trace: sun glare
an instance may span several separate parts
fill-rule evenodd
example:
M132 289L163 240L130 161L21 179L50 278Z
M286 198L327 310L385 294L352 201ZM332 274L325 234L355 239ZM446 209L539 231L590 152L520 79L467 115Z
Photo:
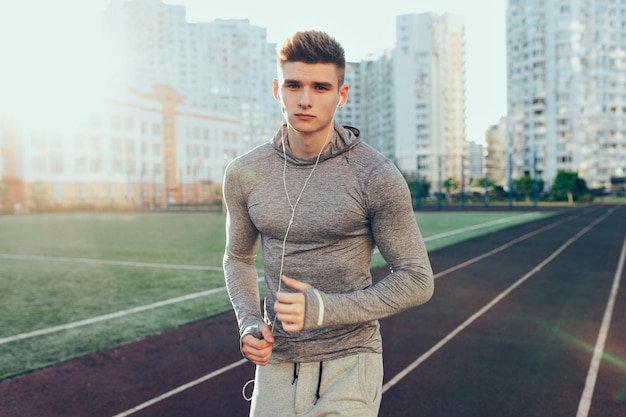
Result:
M87 101L102 96L102 76L101 11L94 8L90 9L80 2L72 1L37 1L33 2L11 2L11 6L2 6L0 26L0 49L3 55L3 62L0 72L0 108L27 122L56 120L55 116L66 112L73 107L80 107Z

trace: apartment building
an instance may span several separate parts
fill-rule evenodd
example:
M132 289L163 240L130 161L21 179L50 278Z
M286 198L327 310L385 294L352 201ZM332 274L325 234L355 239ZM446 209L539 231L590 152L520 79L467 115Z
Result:
M484 147L482 144L470 141L467 145L467 176L465 179L466 185L471 184L472 180L484 178L485 174L485 154Z
M429 13L398 15L396 29L397 35L393 58L395 136L394 159L401 170L406 173L416 173L419 160L420 177L426 177L434 186L435 192L440 179L452 178L458 181L467 177L464 173L467 148L465 137L465 66L464 24L462 16L451 14L438 15Z
M267 41L266 29L253 25L246 19L191 23L187 21L185 6L166 4L161 0L112 0L105 13L106 56L109 91L122 92L132 88L140 92L150 92L154 84L169 84L178 91L185 105L234 114L240 118L242 123L242 140L246 150L267 141L274 133L281 120L279 109L272 95L271 82L276 76L276 45Z
M509 0L507 7L507 53L508 117L507 144L511 159L511 174L514 179L533 172L534 157L536 153L538 175L549 186L559 170L577 171L590 187L610 191L626 174L626 0Z
M173 204L209 204L219 200L219 186L227 163L243 152L240 119L230 114L186 106L177 91L167 85L155 85L151 93L135 93L83 103L71 110L57 109L55 120L38 120L34 115L28 119L28 123L16 123L6 118L0 126L1 148L3 161L2 183L5 190L3 195L4 205L17 203L32 209L42 206L75 207L163 207Z
M349 85L349 101L337 111L336 118L340 123L356 127L360 130L362 139L386 156L392 160L396 161L395 142L396 137L394 111L395 107L394 95L393 64L392 50L387 50L378 55L371 55L361 62L347 63L345 82Z
M489 180L500 186L508 187L507 176L506 131L506 118L502 117L497 124L493 125L486 131L485 136L486 149L485 156L485 170Z

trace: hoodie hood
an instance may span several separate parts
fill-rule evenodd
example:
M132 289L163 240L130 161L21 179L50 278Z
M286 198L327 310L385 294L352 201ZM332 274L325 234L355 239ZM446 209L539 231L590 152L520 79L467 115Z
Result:
M360 132L357 128L349 126L341 126L338 122L334 122L334 135L329 144L322 152L319 162L338 156L347 152L361 142L361 139L359 138ZM316 164L317 156L309 158L298 158L293 155L288 144L288 129L286 124L283 124L272 140L272 144L275 150L279 154L281 158L286 154L287 160L291 164L304 166ZM285 149L284 154L282 144L284 139Z

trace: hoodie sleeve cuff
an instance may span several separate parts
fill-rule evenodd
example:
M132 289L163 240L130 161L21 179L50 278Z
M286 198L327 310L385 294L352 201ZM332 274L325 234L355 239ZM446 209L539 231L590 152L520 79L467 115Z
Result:
M310 287L304 291L304 293L306 300L306 305L304 329L316 329L324 326L324 311L325 313L323 293L315 288Z

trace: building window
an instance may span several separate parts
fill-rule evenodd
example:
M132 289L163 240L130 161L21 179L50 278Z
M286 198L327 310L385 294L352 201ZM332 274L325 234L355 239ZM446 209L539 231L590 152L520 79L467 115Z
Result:
M131 140L126 140L125 145L125 152L127 156L131 156L134 154L135 150L135 144L134 140L130 139Z
M111 153L115 156L119 156L122 152L122 140L118 138L113 138L111 142Z
M35 156L33 159L33 171L36 173L46 173L47 171L47 158L43 156Z
M102 163L100 159L92 159L91 161L90 168L90 172L96 174L100 173L102 169Z
M115 200L115 185L113 184L107 184L106 187L106 197L110 200Z
M112 170L114 174L118 174L123 173L123 168L122 161L118 159L112 162Z
M113 116L111 120L111 126L112 130L117 131L121 130L121 125L122 127L120 116Z
M77 184L76 185L76 192L77 200L83 202L86 200L86 185L81 183Z
M50 172L53 173L63 173L64 171L64 159L61 157L56 156L58 157L52 157L50 160Z
M52 187L52 197L54 202L59 204L64 202L63 201L63 188L62 184L53 184Z
M75 159L75 173L79 174L83 174L87 172L87 158L80 157Z
M132 132L134 129L134 121L132 118L128 117L126 117L124 123L125 131L130 132Z
M99 152L100 150L100 137L96 136L92 136L90 139L91 144L90 142L91 151L95 153Z

